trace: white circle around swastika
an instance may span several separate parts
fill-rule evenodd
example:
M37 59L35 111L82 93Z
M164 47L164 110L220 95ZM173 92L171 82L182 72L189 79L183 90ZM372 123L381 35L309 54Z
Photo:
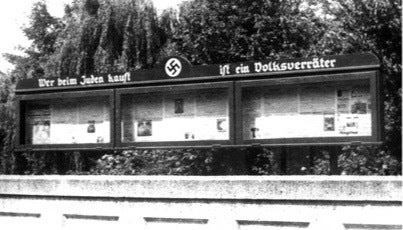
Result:
M171 58L166 62L165 67L165 71L167 75L171 77L175 77L179 75L182 69L182 66L180 61L176 58Z

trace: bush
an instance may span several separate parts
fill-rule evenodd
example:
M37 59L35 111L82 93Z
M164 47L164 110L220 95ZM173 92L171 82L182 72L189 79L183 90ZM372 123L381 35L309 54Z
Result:
M229 149L189 149L187 150L135 150L125 151L115 154L106 154L97 160L95 167L91 169L91 174L128 175L229 175L250 174L254 175L273 174L277 174L275 165L274 167L273 153L267 150L260 151Z
M359 146L355 147L349 146L345 146L342 153L338 159L338 164L342 175L401 175L401 163L397 159L387 152L376 147L366 146Z

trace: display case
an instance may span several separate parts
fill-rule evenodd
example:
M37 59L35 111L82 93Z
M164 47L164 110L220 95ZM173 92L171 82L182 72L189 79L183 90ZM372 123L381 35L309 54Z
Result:
M361 54L309 57L294 59L264 60L193 66L185 58L174 56L168 57L153 69L133 70L122 73L102 73L79 76L58 76L47 78L32 78L19 81L16 88L17 104L17 128L16 149L21 151L40 150L116 150L142 148L176 148L247 147L257 145L299 146L310 145L382 144L382 89L379 60L374 54Z
M379 130L381 128L378 121L380 109L379 99L376 92L378 80L376 71L365 72L298 77L293 78L249 81L237 82L238 108L237 114L240 115L237 122L238 132L237 141L244 144L252 143L269 144L283 144L287 143L308 145L313 144L338 144L357 141L374 143L380 141Z
M226 145L233 144L233 132L231 124L232 120L233 88L230 82L224 83L209 83L156 87L141 87L133 89L123 89L117 91L118 103L120 106L120 124L118 128L120 131L120 146L163 146L210 145L219 144Z
M19 138L18 136L19 143L18 147L29 149L75 148L98 147L112 147L114 139L113 136L113 90L105 90L103 91L94 91L90 94L83 92L55 93L28 95L17 96L17 103L19 106L20 115Z

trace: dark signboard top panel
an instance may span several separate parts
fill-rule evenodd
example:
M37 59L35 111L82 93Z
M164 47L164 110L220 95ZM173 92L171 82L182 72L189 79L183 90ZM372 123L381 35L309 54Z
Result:
M122 73L115 73L100 75L67 76L48 78L38 78L26 79L19 81L16 91L19 93L52 90L58 90L96 88L104 88L123 87L127 85L137 85L153 83L188 82L193 81L208 80L243 79L261 75L268 76L280 76L284 74L322 72L331 72L349 70L358 70L379 68L379 60L375 55L368 53L364 54L342 55L292 59L253 61L223 64L205 65L192 66L186 59L179 57L168 57L156 68L148 70L138 70Z

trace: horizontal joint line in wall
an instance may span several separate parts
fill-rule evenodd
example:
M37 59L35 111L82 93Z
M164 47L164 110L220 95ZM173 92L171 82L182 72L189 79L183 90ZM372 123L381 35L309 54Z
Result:
M17 217L31 217L38 218L42 215L41 214L35 213L28 213L12 212L0 212L0 216Z

